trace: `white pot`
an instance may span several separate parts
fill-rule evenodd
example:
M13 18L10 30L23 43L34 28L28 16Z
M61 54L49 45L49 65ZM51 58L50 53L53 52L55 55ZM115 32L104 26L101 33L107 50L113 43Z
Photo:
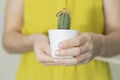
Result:
M59 29L61 30L57 29L59 30L48 30L50 43L51 55L52 57L59 58L71 58L74 56L63 56L65 57L56 56L55 53L56 50L60 48L58 46L59 42L61 42L68 39L78 36L79 32L76 30L69 30Z

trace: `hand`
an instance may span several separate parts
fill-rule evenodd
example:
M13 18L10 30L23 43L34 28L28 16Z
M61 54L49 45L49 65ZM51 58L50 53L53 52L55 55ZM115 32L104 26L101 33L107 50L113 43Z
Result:
M59 62L58 64L56 59L51 57L50 55L50 51L49 40L47 36L42 34L34 34L33 36L32 34L33 42L33 48L35 52L37 61L42 63L44 65L60 65Z
M69 59L62 59L58 61L63 65L68 65L66 66L73 65L84 64L89 62L95 57L101 54L102 53L103 53L104 36L99 34L89 33L83 33L78 36L72 39L66 40L62 42L59 44L60 50L57 50L56 53L57 56L74 56L73 58Z

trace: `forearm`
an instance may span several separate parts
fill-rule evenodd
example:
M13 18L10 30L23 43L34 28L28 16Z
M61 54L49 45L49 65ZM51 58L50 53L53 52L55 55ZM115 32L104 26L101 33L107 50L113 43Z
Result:
M7 52L12 53L20 53L32 50L33 49L33 45L32 47L33 43L32 44L33 40L31 35L23 35L22 33L14 32L9 32L11 33L7 33L3 35L3 45Z
M101 56L106 57L110 57L115 56L119 54L120 54L120 32L119 31L115 31L109 34L110 35L105 35L104 38L104 42L103 46L104 44L103 48L103 52Z

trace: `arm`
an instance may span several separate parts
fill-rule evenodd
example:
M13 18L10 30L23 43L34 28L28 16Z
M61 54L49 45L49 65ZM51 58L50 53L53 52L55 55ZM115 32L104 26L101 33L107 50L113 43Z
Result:
M7 3L5 15L5 23L3 37L3 45L7 52L12 53L20 53L32 50L37 47L42 47L45 52L48 53L49 53L49 43L48 38L47 36L43 34L39 34L25 35L21 33L21 31L23 23L23 14L24 4L24 0L7 0ZM42 46L39 46L40 45Z
M104 8L105 22L105 37L104 50L105 50L103 54L102 55L102 56L109 57L110 57L120 54L120 0L103 0L104 4Z
M25 0L7 0L7 4L5 18L5 24L3 36L3 44L4 48L8 51L6 52L13 53L20 53L32 50L33 49L35 53L36 59L39 62L43 63L45 66L46 64L53 65L59 65L59 63L56 63L57 60L51 57L50 54L50 49L48 36L47 36L43 34L39 34L25 35L21 33L21 30L23 22L23 11L24 5L23 7L24 2L23 1Z
M21 29L23 24L23 13L24 3L23 1L25 0L7 0L7 3L5 15L5 23L3 37L3 45L7 52L8 51L10 53L19 53L28 51L33 49L33 39L34 35L25 35L21 33Z

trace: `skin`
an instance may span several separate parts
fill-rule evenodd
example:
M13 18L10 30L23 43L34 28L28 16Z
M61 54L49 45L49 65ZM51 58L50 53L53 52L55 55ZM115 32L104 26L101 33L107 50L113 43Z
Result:
M44 65L60 65L69 66L81 64L85 64L89 62L97 56L107 57L111 57L119 54L120 50L120 24L119 26L120 20L120 0L103 0L104 8L105 24L105 29L104 34L86 33L82 33L78 36L72 39L67 40L60 43L59 44L60 50L58 50L56 51L56 55L63 56L74 56L73 58L67 59L60 59L52 58L50 55L50 49L48 36L47 36L43 34L39 34L25 35L21 33L21 29L23 24L23 10L24 6L23 4L23 0L7 0L6 12L5 17L5 24L3 36L3 45L7 52L8 51L10 53L20 53L32 50L34 50L36 55L36 60Z

